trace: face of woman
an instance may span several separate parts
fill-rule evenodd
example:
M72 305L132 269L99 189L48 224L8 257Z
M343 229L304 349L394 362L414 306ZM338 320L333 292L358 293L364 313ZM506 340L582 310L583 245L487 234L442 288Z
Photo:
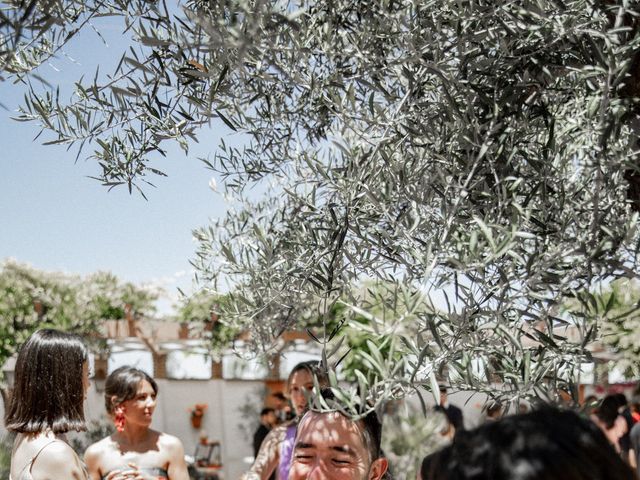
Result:
M139 425L150 425L152 420L152 416L156 406L156 395L150 383L143 379L138 385L137 391L135 397L122 403L127 424L131 423Z
M307 397L313 388L313 378L310 372L306 368L295 372L291 378L289 385L289 393L296 415L299 416L307 409Z

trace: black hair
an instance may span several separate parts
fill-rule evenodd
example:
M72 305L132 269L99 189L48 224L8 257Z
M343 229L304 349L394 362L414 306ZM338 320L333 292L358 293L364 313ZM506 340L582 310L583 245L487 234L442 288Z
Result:
M322 388L319 395L330 409L329 411L318 409L313 409L313 413L322 413L337 412L349 418L356 416L355 421L360 423L361 427L361 434L365 448L369 453L372 462L382 456L381 445L382 425L375 411L358 405L355 412L347 413L345 408L337 400L331 388ZM364 412L368 412L362 416L356 412Z
M261 417L268 414L274 412L275 414L275 409L268 407L266 407L261 410L260 415Z
M281 392L276 392L272 394L273 397L277 399L282 401L286 401L287 400L285 395Z
M619 411L618 410L620 407L619 399L614 395L610 395L605 397L597 408L594 412L596 416L604 425L608 431L610 429L614 426L616 420L619 415Z
M80 431L86 430L83 404L84 400L83 368L88 359L88 350L78 335L50 329L42 329L33 333L20 349L16 362L14 386L11 391L5 417L5 427L10 431L20 433L38 433L48 429L56 434L65 433L71 430Z
M105 384L105 406L108 413L113 414L116 407L123 402L132 399L136 396L140 382L147 380L156 395L158 392L158 386L154 379L144 371L133 367L123 366L113 371L107 378Z
M439 470L443 466L450 455L450 449L443 449L425 456L421 464L420 475L421 480L429 480L436 477L435 476Z
M382 456L381 447L382 425L375 411L372 410L364 416L361 421L364 427L363 432L363 437L365 441L365 445L370 453L370 458L372 462Z
M294 366L289 375L287 381L287 389L290 384L295 373L304 370L308 372L311 376L317 378L318 382L321 387L328 384L328 376L326 370L322 365L320 361L316 360L307 361L301 362Z
M527 414L511 416L484 425L474 430L463 432L454 439L453 443L424 462L421 471L424 480L638 480L634 472L624 462L594 423L571 412L548 407Z
M628 404L628 400L625 394L623 393L620 393L616 394L611 395L617 400L619 407L626 407Z

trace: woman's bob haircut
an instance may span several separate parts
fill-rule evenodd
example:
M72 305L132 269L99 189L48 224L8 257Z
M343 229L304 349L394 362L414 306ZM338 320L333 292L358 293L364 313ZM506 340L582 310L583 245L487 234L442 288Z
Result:
M151 386L156 395L158 392L158 386L154 379L144 371L133 367L123 366L115 370L107 377L105 385L105 406L108 413L113 415L116 407L120 404L128 400L135 398L141 381L147 381Z
M31 434L50 430L56 434L67 432L71 430L80 431L86 430L83 404L85 395L83 380L83 366L88 360L88 350L79 336L51 329L41 329L32 334L20 349L16 362L14 386L10 393L8 405L5 415L5 425L8 431Z

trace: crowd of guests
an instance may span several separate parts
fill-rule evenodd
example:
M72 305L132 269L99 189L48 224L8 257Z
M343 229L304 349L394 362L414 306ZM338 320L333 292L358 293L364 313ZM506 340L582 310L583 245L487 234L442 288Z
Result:
M543 405L530 411L529 405L521 405L515 415L507 415L500 402L490 401L485 405L483 426L466 430L462 410L449 402L446 386L440 386L440 403L433 411L443 421L434 434L440 436L442 448L422 458L417 480L636 480L638 442L640 435L640 408L628 407L625 395L612 395L600 400L593 398L586 401L584 411L576 412ZM287 383L288 393L294 401L295 417L280 424L274 410L266 407L261 416L262 421L254 439L256 462L242 480L275 479L391 480L393 474L381 448L381 426L375 411L355 420L343 413L339 404L334 411L317 411L308 407L299 392L301 385L309 394L312 388L326 386L326 376L320 371L317 362L306 362L295 367ZM331 390L324 388L318 394L326 399L325 405L335 401ZM300 371L304 372L302 382L294 381ZM264 435L265 442L258 441Z
M84 430L84 402L89 384L88 351L79 336L52 330L39 330L30 337L20 350L16 363L15 380L5 415L6 428L16 434L11 460L10 480L185 480L189 478L182 445L177 438L150 428L158 391L156 381L141 370L125 366L109 374L105 387L105 406L117 429L114 433L90 446L81 460L67 442L66 432ZM501 404L489 403L486 408L486 422L478 428L466 430L462 411L449 403L446 388L442 387L436 414L444 420L437 434L442 437L444 446L422 459L417 480L636 480L640 412L636 405L628 405L625 396L614 395L588 401L583 414L545 406L526 413L505 416ZM330 480L390 480L393 474L381 446L381 424L376 412L363 405L358 416L348 415L327 386L327 375L317 362L304 362L294 367L287 381L287 392L290 405L282 405L282 411L267 407L261 414L262 423L255 439L255 461L243 480ZM311 397L322 400L323 409L308 406Z

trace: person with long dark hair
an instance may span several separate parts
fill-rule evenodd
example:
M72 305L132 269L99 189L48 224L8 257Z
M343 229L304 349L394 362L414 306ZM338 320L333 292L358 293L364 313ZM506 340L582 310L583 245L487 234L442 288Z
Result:
M5 415L5 425L8 431L16 433L11 459L10 480L86 480L88 476L81 461L66 441L65 434L71 430L85 431L84 402L89 384L88 351L79 336L50 329L41 329L32 334L19 351L15 369L15 379Z
M296 417L292 420L284 423L272 429L263 442L261 447L250 470L242 476L242 480L267 480L275 471L277 480L288 480L297 424L308 408L308 398L313 388L315 378L321 386L327 383L327 375L320 367L320 361L307 361L298 364L291 370L287 382L287 389Z
M625 420L619 413L620 405L619 399L614 395L607 395L600 403L594 411L591 418L596 425L601 429L605 436L616 450L621 453L624 457L628 458L628 451L624 453L620 442L627 432L627 424Z
M120 367L109 375L105 384L105 407L115 424L116 432L92 445L85 451L85 460L91 480L146 480L150 478L154 480L188 480L189 476L184 457L184 449L180 440L176 437L150 429L158 391L158 386L154 379L145 372L132 367Z

